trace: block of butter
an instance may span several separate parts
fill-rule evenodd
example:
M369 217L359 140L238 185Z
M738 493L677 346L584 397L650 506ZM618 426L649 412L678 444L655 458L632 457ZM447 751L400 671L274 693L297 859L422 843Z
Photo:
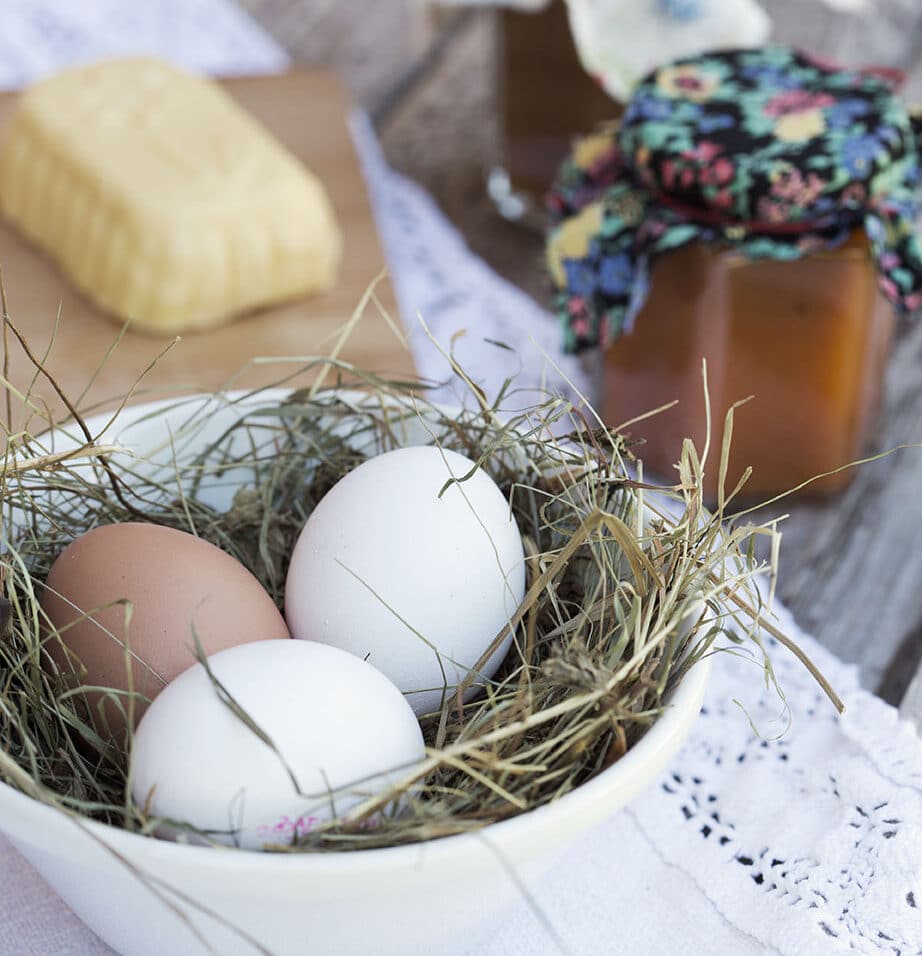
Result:
M341 251L341 237L328 196L319 180L214 82L194 77L154 59L105 61L57 74L24 92L0 142L0 211L30 240L55 260L71 280L103 311L120 320L132 319L132 327L163 335L213 327L247 310L327 289L333 283Z

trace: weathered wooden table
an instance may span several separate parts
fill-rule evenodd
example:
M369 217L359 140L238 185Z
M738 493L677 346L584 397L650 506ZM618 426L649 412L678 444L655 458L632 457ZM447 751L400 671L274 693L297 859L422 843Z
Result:
M368 18L356 17L355 4L336 5L316 0L240 0L297 58L320 59L338 67L373 114L389 161L427 186L476 251L500 272L542 300L549 292L541 267L541 238L499 218L484 192L484 172L498 154L495 87L496 13L489 11L444 14L432 21L414 0L377 4L364 0ZM828 504L806 502L776 507L775 513L785 513L779 594L802 626L843 658L859 665L863 683L922 722L922 676L916 677L922 654L922 448L909 448L861 469L849 491ZM922 64L916 65L922 38L922 6L902 0L877 0L873 16L844 15L808 0L763 0L776 22L776 37L847 61L900 67L908 72L907 95L922 100ZM905 443L922 443L922 322L902 325L888 374L885 405L873 452Z

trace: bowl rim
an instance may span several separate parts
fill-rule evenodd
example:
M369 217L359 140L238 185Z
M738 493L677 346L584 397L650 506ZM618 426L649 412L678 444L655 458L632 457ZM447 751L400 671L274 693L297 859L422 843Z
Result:
M607 795L629 785L633 774L643 776L643 766L665 753L667 760L685 738L687 724L695 720L703 701L712 663L712 650L690 668L668 699L663 713L631 748L613 764L558 799L472 831L396 846L321 852L266 852L178 843L122 829L50 805L0 780L0 830L17 842L39 845L53 839L54 828L79 825L108 847L126 855L132 862L143 859L209 870L217 866L227 873L268 874L308 871L319 874L375 872L416 864L422 852L433 862L484 847L484 836L500 845L538 827L550 828L604 802ZM224 404L245 407L247 397L279 399L295 390L282 388L230 390L226 392L192 394L127 405L109 427L112 433L132 427L158 410L173 407L207 406L209 402L226 399ZM27 822L28 832L43 833L43 839L22 834L24 827L7 825L10 809ZM589 827L622 808L625 802L615 801L610 810L588 814ZM320 392L360 397L369 395L358 388L326 389ZM100 412L87 417L87 424L110 422L111 412ZM51 429L72 441L63 424ZM455 406L436 404L441 410L456 410Z

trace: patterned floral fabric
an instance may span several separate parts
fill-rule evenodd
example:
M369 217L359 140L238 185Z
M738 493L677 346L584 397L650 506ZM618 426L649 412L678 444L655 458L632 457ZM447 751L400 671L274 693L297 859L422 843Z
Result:
M548 200L553 221L548 243L548 262L564 320L566 348L571 351L610 342L630 323L643 304L650 263L658 256L695 240L728 244L752 258L793 259L840 244L854 228L863 226L869 235L883 293L900 311L913 312L922 307L922 254L913 228L921 166L913 122L893 91L893 77L881 72L840 69L788 48L777 46L712 54L660 67L638 86L619 125L598 131L575 145Z

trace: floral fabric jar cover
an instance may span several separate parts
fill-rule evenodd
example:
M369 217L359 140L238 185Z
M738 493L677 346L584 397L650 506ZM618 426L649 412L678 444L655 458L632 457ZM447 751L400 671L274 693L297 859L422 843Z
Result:
M913 229L920 172L915 128L906 109L893 93L894 77L885 72L842 69L785 46L721 52L675 62L657 69L636 88L619 127L600 131L578 143L564 165L548 202L554 222L548 240L548 264L557 289L567 351L610 343L629 325L645 301L650 264L659 256L695 241L730 244L749 258L797 259L820 249L840 246L857 225L866 229L878 269L881 290L900 312L914 312L922 305L922 255Z

